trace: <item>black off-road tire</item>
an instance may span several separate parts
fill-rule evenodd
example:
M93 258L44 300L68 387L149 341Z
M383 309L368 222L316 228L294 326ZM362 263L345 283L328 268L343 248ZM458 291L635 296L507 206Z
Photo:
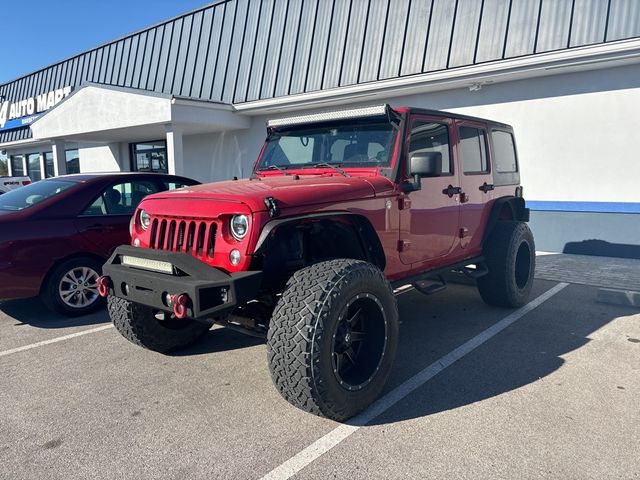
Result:
M155 316L155 312L152 308L110 295L108 299L108 310L115 327L126 339L135 344L154 351L165 353L184 348L196 342L210 329L210 325L186 318L181 320L175 319L158 320Z
M101 275L102 271L102 262L92 257L78 256L64 261L52 269L47 275L47 277L41 288L40 297L45 306L50 310L66 316L73 317L85 315L104 307L105 303L104 299L97 295L97 276ZM65 275L72 271L84 268L90 269L97 274L92 277L92 285L95 289L92 302L85 306L72 306L65 302L60 293L60 283Z
M380 395L389 376L396 352L399 332L397 303L391 287L381 271L371 263L350 259L338 259L319 263L296 272L289 281L273 313L267 336L268 361L272 379L281 395L293 405L303 410L339 421L347 419L362 411ZM371 328L370 343L376 337L376 347L367 350L375 353L355 358L362 358L364 376L357 385L349 385L346 379L343 383L335 369L335 336L340 325L344 325L346 312L362 304L367 314L356 313L361 328Z
M533 235L527 224L523 222L511 221L499 221L484 246L485 261L489 271L487 275L480 277L477 282L479 292L485 303L494 306L513 308L523 306L528 300L533 284L535 269L535 247Z

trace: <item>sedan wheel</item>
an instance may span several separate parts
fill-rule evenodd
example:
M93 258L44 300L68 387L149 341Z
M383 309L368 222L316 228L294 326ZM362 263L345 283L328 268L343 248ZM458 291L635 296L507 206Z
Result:
M99 298L97 280L100 274L90 267L78 267L70 270L63 276L59 283L58 292L63 303L72 308L84 308L94 303Z
M77 316L86 314L101 306L105 303L98 293L97 279L101 275L102 267L102 262L90 257L77 257L65 261L55 267L49 274L41 292L41 298L48 308L68 316Z

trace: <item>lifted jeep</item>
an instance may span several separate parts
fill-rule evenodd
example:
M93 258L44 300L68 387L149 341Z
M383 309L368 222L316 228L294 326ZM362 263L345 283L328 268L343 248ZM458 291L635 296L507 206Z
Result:
M398 312L393 289L408 284L428 295L446 287L444 274L453 270L476 279L480 295L487 304L515 308L525 303L532 287L535 249L522 193L513 130L506 124L443 112L383 105L268 121L268 136L250 179L227 181L160 193L144 198L131 221L132 246L120 246L105 265L99 284L102 296L108 296L109 314L120 333L135 344L164 353L194 343L215 323L267 338L268 365L275 385L285 399L303 410L341 421L363 410L379 396L390 373L398 341Z

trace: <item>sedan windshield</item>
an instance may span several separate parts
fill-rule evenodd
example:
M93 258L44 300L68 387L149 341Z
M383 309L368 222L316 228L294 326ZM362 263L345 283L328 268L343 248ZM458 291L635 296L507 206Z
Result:
M56 180L44 180L16 189L4 194L0 195L0 210L18 211L32 206L58 194L76 184L75 182Z
M258 166L258 170L274 169L301 168L325 164L348 167L369 166L389 166L391 153L395 137L396 128L393 124L386 122L361 125L335 125L322 127L276 131L269 136L264 153Z

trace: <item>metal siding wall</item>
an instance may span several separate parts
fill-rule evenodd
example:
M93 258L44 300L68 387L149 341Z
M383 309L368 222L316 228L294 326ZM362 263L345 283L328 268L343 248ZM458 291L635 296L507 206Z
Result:
M345 46L341 76L339 80L340 85L349 85L358 83L358 75L361 63L364 40L368 27L367 22L371 1L365 0L355 0L352 5L351 20Z
M476 53L475 63L479 63L502 59L505 42L505 38L509 9L505 7L505 2L502 0L484 0L483 8L483 12Z
M636 37L640 36L640 1L636 0L610 0L611 2L609 22L607 28L607 32L606 41L612 41Z
M277 67L273 73L274 79L273 90L263 90L262 94L263 98L267 98L284 95L288 93L299 41L300 41L300 34L303 9L303 5L301 0L287 0L287 10L283 27L282 38ZM310 35L310 29L305 34Z
M289 78L284 77L279 83L279 86L276 92L276 96L300 93L304 91L310 68L309 69L312 48L316 33L316 15L318 11L320 0L298 0L300 11L299 24L296 33L297 40L293 55L293 61Z
M475 52L478 39L480 21L484 2L481 0L459 0L458 3L450 56L448 67L451 68L459 66L469 65L474 63Z
M69 85L76 87L85 82L101 83L229 103L250 101L404 76L561 49L636 37L640 37L640 0L227 0L211 5L110 43L0 86L0 91L8 100L19 100ZM30 129L0 133L0 143L9 138L29 138Z
M234 16L233 27L229 32L228 42L229 48L224 71L224 81L219 84L216 79L216 85L220 85L220 99L226 103L232 103L234 91L240 65L240 58L242 54L242 47L246 35L247 19L247 12L249 8L249 0L236 0L236 4L234 10Z
M367 24L367 28L363 46L362 55L359 68L359 82L365 82L377 80L379 73L382 51L382 47L385 36L385 28L387 20L387 12L390 7L390 0L371 0L371 4L369 8L369 16Z
M233 102L241 102L245 101L250 77L250 72L253 61L256 44L257 33L260 26L260 18L263 8L263 0L249 0L248 11L245 24L244 32L242 32L243 40L241 43L240 59L237 65L236 81L233 90Z
M271 49L271 44L274 34L274 28L275 0L263 0L262 5L259 23L259 27L256 34L255 45L252 54L252 59L247 86L245 101L255 100L259 99L262 87L268 57L276 54L275 50ZM279 49L279 42L276 48Z
M228 72L230 49L232 45L232 35L234 31L235 13L235 5L229 3L224 6L216 7L212 21L212 29L210 37L209 55L205 69L205 75L211 79L211 84L207 89L202 91L201 97L216 100L222 100L225 86L225 79Z
M327 52L324 64L322 80L322 89L333 88L339 86L339 81L343 64L345 44L348 31L353 0L336 0L333 15L333 19L330 26L329 40L327 46Z
M276 0L272 23L272 29L269 44L265 61L261 89L259 93L259 98L269 98L273 97L277 86L278 75L280 70L284 71L288 75L290 68L282 65L284 55L287 51L293 53L293 43L295 39L290 39L290 44L285 46L285 40L288 32L291 38L291 32L295 32L297 29L299 13L299 8L289 9L290 0Z
M453 27L454 14L457 1L449 0L434 0L432 19L427 42L425 64L423 70L425 72L445 69L447 65Z
M401 71L401 76L419 73L423 72L423 64L431 14L432 4L432 0L425 0L421 1L413 0L408 17L406 39Z
M305 74L305 82L302 91L304 92L320 90L322 86L323 74L328 43L333 14L334 6L336 0L319 0L315 26L315 31L308 68Z
M606 25L608 2L599 0L575 0L574 16L571 31L572 31L570 43L571 47L598 43L603 41Z
M510 13L507 26L506 40L503 57L506 58L531 54L534 50L538 20L539 2L535 0L512 0Z
M191 15L184 18L182 30L179 45L177 52L176 66L171 69L173 72L171 86L168 91L179 95L182 90L185 77L187 73L186 71L192 33L193 33L194 19L194 15ZM189 83L192 75L191 71L189 81Z
M536 46L536 52L538 53L566 48L569 43L569 37L571 25L571 16L573 8L573 2L566 0L544 0L542 5L538 38Z
M392 0L388 13L381 58L381 63L379 75L379 79L385 79L397 77L400 71L400 66L402 59L404 47L405 36L407 28L407 21L410 4L409 0Z

